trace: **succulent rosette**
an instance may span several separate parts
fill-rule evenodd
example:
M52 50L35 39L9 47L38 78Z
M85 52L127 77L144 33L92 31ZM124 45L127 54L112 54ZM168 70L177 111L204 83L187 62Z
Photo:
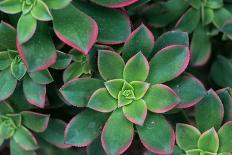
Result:
M232 146L231 138L232 137L228 135L231 135L232 129L232 122L226 122L218 131L218 132L213 128L210 129L202 133L196 128L193 126L185 124L177 124L176 129L176 140L179 147L184 151L186 155L230 155L232 151L231 144Z
M222 40L230 38L231 34L231 23L232 15L230 6L232 2L223 0L181 0L171 0L167 1L159 1L153 5L148 5L146 10L144 14L149 22L153 27L158 28L166 26L175 25L173 29L180 30L192 34L191 45L191 66L201 66L207 63L210 57L212 51L211 47L212 43L212 37L217 35L221 32L223 32Z
M104 123L105 124L101 134L101 142L104 149L107 154L122 154L130 145L133 139L135 130L138 132L140 139L146 148L155 153L167 154L173 152L175 137L172 127L161 113L168 112L180 103L180 99L176 93L169 87L163 83L171 80L183 73L189 62L190 55L188 46L180 45L167 46L161 48L149 62L142 52L138 52L125 63L121 56L117 52L106 50L100 50L98 53L98 67L100 75L103 79L89 78L77 78L65 83L60 90L63 96L68 103L75 106L82 107L86 106L92 110L87 109L73 118L67 126L65 133L65 137L66 143L75 146L87 146L98 136ZM135 32L145 27L143 26L138 28ZM170 62L166 63L167 59ZM166 70L164 73L164 67Z
M15 113L11 106L7 103L5 102L0 104L0 138L1 144L6 140L10 140L10 149L11 155L26 154L35 154L35 152L39 147L38 143L32 132L32 131L36 133L40 133L45 131L48 125L49 117L49 115L42 114L34 112L27 111L23 111L19 113Z

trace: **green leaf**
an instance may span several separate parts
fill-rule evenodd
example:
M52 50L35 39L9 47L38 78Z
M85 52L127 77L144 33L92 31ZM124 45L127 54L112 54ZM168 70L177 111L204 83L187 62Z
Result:
M154 37L151 31L143 24L141 24L138 28L133 31L128 38L125 43L121 50L122 56L125 60L127 60L138 53L140 51L146 57L148 57L152 51L154 46Z
M179 20L176 25L176 27L177 29L185 32L192 33L193 31L197 26L200 21L200 11L193 8L190 8Z
M105 122L108 116L107 114L102 113L90 110L86 110L77 115L70 121L65 130L65 142L66 144L70 144L76 146L86 146L90 144L95 138L97 138L100 133L101 129L101 128Z
M187 0L187 1L190 5L196 9L200 9L201 5L201 0Z
M188 33L179 31L169 31L165 33L160 36L156 41L153 51L150 55L149 59L156 53L162 49L169 46L174 45L178 45L189 46L189 42Z
M201 150L199 149L194 149L186 151L186 155L201 155Z
M0 102L0 115L2 115L14 113L14 111L12 107L6 102Z
M35 32L36 31L37 23L36 19L29 13L25 15L21 15L21 17L19 19L17 26L17 36L19 43L23 44L24 43L28 41L30 39L31 39Z
M132 4L138 1L139 0L91 0L91 2L93 2L97 4L105 7L114 8L119 8L127 6Z
M15 131L17 127L14 121L12 121L14 120L6 116L1 116L0 132L0 137L4 139L8 139L12 137L15 133Z
M217 153L219 146L219 142L218 135L214 128L212 128L208 130L201 135L198 141L198 148L204 151L210 152Z
M105 152L102 146L101 141L101 137L100 136L95 140L91 143L91 144L87 146L87 154L90 155L104 155L105 153Z
M104 87L103 81L97 79L85 78L79 78L81 79L76 79L69 82L63 85L60 90L61 93L65 99L67 101L71 104L75 106L82 107L86 106L87 102L88 102L89 98L93 93L95 91L100 88Z
M32 130L36 132L41 132L45 131L48 125L49 117L49 115L42 114L34 112L26 111L25 111L21 112L21 113L23 121L23 125Z
M43 0L44 2L44 4L45 2L47 6L52 9L62 9L69 5L70 4L72 0Z
M10 14L15 14L21 12L22 5L20 1L18 0L4 0L0 2L0 10L5 13Z
M99 28L99 33L97 39L97 41L100 43L112 45L110 44L119 44L123 43L127 39L130 34L131 30L131 24L129 18L127 14L124 10L111 9L99 6L89 2L77 1L75 1L74 4L76 7L91 17L95 20Z
M110 112L116 109L117 107L117 100L112 97L108 92L106 88L101 88L97 90L92 94L92 95L89 100L87 107L88 107L94 110L101 112Z
M16 44L15 46L16 38L16 32L15 28L8 24L2 21L1 20L0 27L0 40L1 40L0 44L0 48L1 52L3 50L12 49L16 49Z
M213 127L217 130L218 129L219 129L223 119L224 113L223 105L220 99L216 93L211 89L207 92L207 94L196 106L195 111L195 115L196 123L198 127L199 130L203 132Z
M121 91L119 92L118 97L118 107L122 107L122 106L130 104L135 98L134 92L134 88L128 83L126 82L125 81Z
M32 38L27 42L23 44L20 44L20 42L17 42L17 48L20 55L24 63L27 67L29 72L33 72L35 71L42 70L46 69L55 63L56 59L56 50L52 40L49 34L48 24L41 22L39 23L38 23L36 31ZM31 25L27 23L25 23L28 25Z
M199 102L206 94L206 91L204 86L201 82L201 81L197 79L197 78L190 74L183 74L183 75L167 83L167 85L173 89L180 98L180 101L178 105L176 106L179 108L188 108L193 106Z
M47 129L44 132L37 134L48 142L56 146L57 147L65 149L66 148L70 147L70 145L64 143L64 134L65 128L67 124L64 122L60 120L56 119L50 119L48 125Z
M123 75L123 71L125 64L122 58L117 53L106 50L100 50L98 54L98 66L100 74L104 80L121 79L122 79Z
M8 53L8 51L4 51L0 52L0 70L2 70L6 69L10 66L12 61L9 56Z
M232 75L232 62L228 59L223 56L219 55L215 61L214 62L211 68L210 75L211 79L218 85L222 87L228 87L226 86L232 87L232 83L231 79ZM217 76L220 75L222 76Z
M133 91L136 99L138 100L139 99L143 98L143 97L146 93L148 89L150 86L150 84L145 82L137 81L133 81L129 84L135 89Z
M144 124L142 125L144 126L136 126L137 128L138 133L139 137L145 148L154 153L156 153L171 154L173 151L174 147L175 137L174 132L171 126L166 120L163 116L151 113L148 113Z
M218 90L217 93L221 100L224 108L224 117L223 122L226 122L232 120L232 95L230 94L231 88L223 88L225 89Z
M147 60L144 55L140 52L129 59L125 66L123 73L123 80L124 78L127 82L136 81L145 81L149 73L149 68L150 70L149 64Z
M27 151L32 151L38 149L38 147L39 147L35 138L29 130L22 126L18 128L17 129L13 137L13 138L18 145L22 148Z
M104 83L106 88L110 94L110 95L116 99L118 99L119 92L121 91L125 81L121 79L113 79L115 80L111 80Z
M230 19L232 16L232 15L227 9L223 8L219 9L218 9L214 11L214 16L213 23L217 28L221 28L225 22L225 21Z
M4 100L11 96L13 93L16 87L17 83L17 79L14 78L11 73L10 69L8 69L10 68L6 69L0 72L0 93L1 91L0 96L0 101Z
M19 147L19 143L18 145L14 139L11 139L10 142L10 151L11 155L35 155L37 154L33 151L28 151L24 150L20 145Z
M35 82L39 84L48 84L54 81L48 69L43 70L34 72L28 73L31 79Z
M150 71L147 81L152 84L156 84L166 82L173 79L181 74L186 69L189 62L190 57L190 53L188 47L176 45L174 46L170 46L159 51L153 58L150 62ZM165 63L168 62L170 63Z
M11 63L11 72L14 77L18 80L21 80L26 73L27 69L23 62L22 62L20 58L18 58L14 59Z
M208 29L203 26L199 25L195 30L193 33L193 35L191 43L191 65L196 66L201 66L205 64L208 60L211 54L211 43L210 36L208 34Z
M191 149L195 149L197 148L198 140L199 139L201 134L199 130L193 126L187 124L183 124L179 123L176 126L176 139L178 146L182 149L186 151Z
M205 6L213 9L218 9L222 7L223 5L223 0L207 0L205 4Z
M232 131L232 122L228 122L226 123L219 129L218 133L220 145L219 146L219 151L218 151L219 153L228 152L232 152L232 147L231 149L232 143L232 133L231 135Z
M56 63L51 66L52 68L58 70L67 68L67 67L70 63L72 59L71 56L71 55L65 53L60 51L56 51L57 55L57 58Z
M44 108L45 106L46 89L46 85L39 84L34 82L29 76L25 76L23 80L23 91L26 98L29 103L40 108Z
M98 27L95 21L91 18L76 8L71 4L69 5L63 9L55 10L52 11L53 21L53 27L56 34L59 39L68 45L76 49L84 54L88 54L88 53L92 47L96 40L98 32Z
M149 110L156 113L164 113L172 109L178 104L180 100L179 98L173 90L167 86L162 84L156 84L158 85L154 85L149 88L146 94L143 98L147 105L148 110Z
M71 64L65 69L65 71L63 73L63 81L66 82L67 82L73 79L80 77L83 73L83 67L81 63L79 62L75 62Z
M203 10L202 13L202 23L204 26L209 24L213 21L214 15L214 10L206 7L201 10Z
M189 4L187 1L183 0L170 0L168 1L162 1L158 3L155 3L158 5L151 5L148 7L143 15L144 16L145 16L148 21L149 25L154 26L152 27L158 28L166 26L174 22L189 8ZM154 18L155 17L157 18Z
M124 114L127 119L133 123L138 125L142 126L146 118L147 112L147 108L146 104L144 100L140 99L141 100L136 100L134 101L130 104L122 107L123 111Z
M36 0L36 2L31 11L31 15L38 20L44 21L48 21L52 20L52 16L46 4L41 0Z
M101 139L103 147L106 153L110 155L121 154L128 149L133 139L134 133L133 124L125 118L125 117L121 109L116 109L111 115L105 125L102 132Z

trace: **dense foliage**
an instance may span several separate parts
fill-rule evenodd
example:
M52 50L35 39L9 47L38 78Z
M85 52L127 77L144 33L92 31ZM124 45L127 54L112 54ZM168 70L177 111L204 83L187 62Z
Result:
M136 155L157 155L161 154L176 155L232 155L232 42L232 2L228 0L0 0L0 146L0 154L23 155L117 155L121 154Z

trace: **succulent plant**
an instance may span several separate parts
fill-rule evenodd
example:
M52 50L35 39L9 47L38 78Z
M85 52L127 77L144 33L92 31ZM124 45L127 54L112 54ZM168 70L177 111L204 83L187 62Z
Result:
M202 133L199 130L193 126L186 124L177 124L176 129L176 140L179 147L183 150L184 150L187 155L230 155L232 151L231 145L231 137L228 135L231 135L232 129L232 122L226 122L218 131L218 132L213 128L210 129Z
M201 66L205 64L208 60L211 54L212 49L211 48L211 38L216 35L220 32L224 33L223 39L230 37L230 23L232 16L230 4L232 2L220 0L186 0L188 1L182 0L170 0L168 1L159 1L153 5L149 7L145 12L145 16L147 17L148 21L151 25L155 27L159 27L168 26L176 22L174 29L180 30L192 34L191 45L191 65L196 66Z
M19 113L15 113L11 106L7 103L1 103L0 106L0 138L1 144L6 140L10 140L10 151L12 155L23 154L35 154L35 152L39 147L38 143L33 134L31 131L38 133L44 132L46 130L48 123L49 119L49 115L42 114L34 112L28 111L23 111Z

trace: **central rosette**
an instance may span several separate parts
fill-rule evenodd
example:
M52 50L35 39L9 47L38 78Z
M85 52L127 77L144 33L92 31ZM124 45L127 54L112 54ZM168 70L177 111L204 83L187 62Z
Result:
M16 128L17 128L14 122L11 118L4 116L0 116L0 137L3 139L7 139L14 135Z

